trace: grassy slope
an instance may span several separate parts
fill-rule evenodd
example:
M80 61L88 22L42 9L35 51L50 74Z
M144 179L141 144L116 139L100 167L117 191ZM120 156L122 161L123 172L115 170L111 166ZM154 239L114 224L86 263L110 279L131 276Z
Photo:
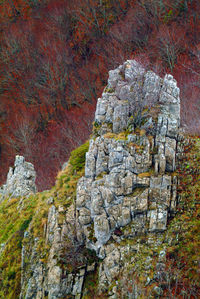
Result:
M179 202L177 215L175 217L171 222L169 226L169 233L177 242L168 248L168 261L178 273L180 277L180 288L186 288L190 285L191 292L200 290L200 283L199 279L200 269L200 259L199 255L200 241L200 138L190 138L190 144L185 149L185 157L183 157L177 172L180 181L179 188Z
M45 246L43 231L47 221L49 205L47 200L53 196L55 206L62 205L67 209L72 203L75 198L76 190L76 185L80 177L84 175L85 154L88 149L89 143L87 142L72 152L69 161L68 165L65 170L59 173L57 179L55 186L50 190L27 197L29 198L7 199L0 204L0 244L5 244L5 249L0 256L0 298L14 299L18 297L20 292L21 272L20 268L21 264L21 252L24 233L31 222L31 230L34 236L40 238L38 254L42 247L43 254L45 251Z

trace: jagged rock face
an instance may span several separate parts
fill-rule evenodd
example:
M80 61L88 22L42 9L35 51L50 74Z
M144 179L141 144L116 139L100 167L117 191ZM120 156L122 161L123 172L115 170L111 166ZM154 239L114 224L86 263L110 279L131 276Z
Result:
M147 284L151 279L151 271L152 255L146 254L148 248L159 253L158 268L163 265L165 257L165 240L164 231L166 230L168 217L176 211L177 195L177 179L175 171L178 157L181 147L179 143L180 107L179 90L174 79L171 75L166 75L163 80L153 72L147 72L135 61L128 61L109 73L108 84L97 104L94 127L93 137L90 141L89 151L86 155L85 176L81 178L77 186L77 197L75 203L69 208L55 207L53 197L48 202L49 206L48 220L44 230L44 236L48 250L48 258L45 262L41 260L42 254L38 253L38 239L31 235L31 226L25 234L22 253L22 285L21 298L63 298L68 295L72 298L81 298L86 290L84 281L90 271L98 273L97 291L101 294L108 294L106 298L146 298L135 281L131 282L134 286L133 293L129 293L123 284L121 295L117 295L117 283L122 283L129 280L128 274L131 262L137 269L143 250L145 254L143 260ZM87 264L87 260L78 257L81 251L80 244L86 245L90 249L94 249L101 261L98 266ZM82 260L81 266L72 271L67 268L67 263L73 264L73 258ZM145 244L141 243L140 236L145 236ZM132 241L131 245L126 240Z
M2 198L9 196L11 198L13 197L26 196L32 193L35 193L37 189L35 184L36 174L33 164L26 162L23 156L16 156L15 160L14 167L10 167L7 177L7 179L6 183L2 188L1 190Z
M73 205L66 213L62 208L58 209L53 205L49 208L47 225L44 230L44 234L46 239L46 245L48 244L49 251L48 260L44 263L38 251L39 239L33 237L29 231L25 233L24 240L24 245L22 251L22 286L20 298L24 298L28 299L33 298L51 298L49 299L63 298L68 294L70 294L78 299L81 298L81 294L83 285L83 282L86 270L84 266L77 271L77 273L68 273L68 271L63 271L63 268L59 265L58 260L59 256L61 256L66 249L66 239L70 239L73 240L74 228L74 209ZM60 222L59 218L64 213L65 222Z
M176 169L177 145L180 122L180 107L179 88L171 75L166 75L163 80L153 72L147 72L135 61L127 61L115 70L109 72L108 84L98 102L95 117L96 136L90 141L89 151L86 155L85 177L80 180L77 189L77 199L76 203L77 215L78 239L82 242L86 242L88 247L96 250L99 255L102 247L108 241L115 230L119 228L124 227L133 221L137 223L135 233L161 232L166 229L168 215L173 212L176 206L176 194L177 178L172 174Z

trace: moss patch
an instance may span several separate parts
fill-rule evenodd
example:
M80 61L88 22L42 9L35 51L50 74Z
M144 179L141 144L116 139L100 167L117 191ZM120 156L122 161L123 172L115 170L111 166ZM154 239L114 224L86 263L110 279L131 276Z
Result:
M110 88L107 86L104 91L106 93L114 93L115 91L115 89L114 88Z
M88 152L89 146L89 141L87 141L87 142L76 149L72 151L70 157L69 162L72 167L73 172L74 171L78 171L82 169L84 167L85 163L85 157L87 150Z
M152 169L151 169L147 172L139 173L138 176L139 178L143 178L150 177L154 174L154 170Z

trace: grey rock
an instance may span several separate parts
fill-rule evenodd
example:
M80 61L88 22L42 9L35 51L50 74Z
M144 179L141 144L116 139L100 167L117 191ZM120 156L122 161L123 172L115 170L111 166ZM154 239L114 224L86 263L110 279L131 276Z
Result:
M112 88L115 88L118 81L122 79L120 73L121 69L122 71L122 66L119 66L118 68L114 70L110 70L109 73L108 86Z
M84 225L82 229L86 244L91 248L95 249L99 257L103 259L99 271L99 291L105 291L119 272L121 262L129 252L129 247L115 247L113 243L108 242L112 236L116 243L141 234L160 234L167 229L168 214L175 212L177 199L177 179L168 173L175 171L177 160L177 150L179 146L180 106L179 89L176 82L171 75L166 75L163 80L151 71L146 72L136 61L127 61L117 69L109 73L108 86L104 91L102 98L98 100L95 118L101 128L99 130L99 137L94 140L87 155L86 164L86 178L79 182L77 192L77 207L78 213L83 205L91 211L91 223ZM141 117L141 129L145 130L143 134L138 134L135 126L134 117ZM95 242L88 238L88 229L94 228ZM142 110L146 104L150 108L144 119L142 119ZM156 106L158 112L157 120L150 110ZM121 139L118 134L123 131L130 132L126 137ZM86 181L87 177L91 179L91 185L86 193ZM132 246L133 252L138 252L141 248L137 244ZM146 262L146 272L151 269L151 259ZM116 296L116 287L109 292L111 298ZM134 289L137 296L142 293L136 284ZM103 137L106 132L114 133L113 137ZM123 226L123 236L117 235L116 230L120 231ZM160 261L165 260L160 252ZM155 246L159 246L159 239ZM163 290L159 290L160 295Z
M129 82L139 81L139 80L143 79L145 73L145 69L135 60L126 60L128 61L124 63L125 69L124 73L125 75L125 80Z
M109 72L108 86L104 90L102 97L98 99L95 117L95 125L98 131L90 141L89 149L86 155L85 176L80 179L77 185L76 201L67 211L61 206L56 208L51 201L46 230L46 242L50 247L47 265L42 265L36 254L36 244L40 240L32 240L32 248L23 247L22 280L22 298L44 298L44 292L48 290L48 298L63 298L69 294L77 298L81 298L84 284L85 272L98 270L98 289L100 293L109 291L110 298L118 298L118 287L120 282L115 279L121 273L121 280L129 272L129 261L137 267L137 261L135 257L142 249L143 245L142 240L155 251L159 249L158 262L159 272L165 263L166 251L160 237L167 228L168 216L175 214L177 201L177 177L172 175L176 167L178 156L183 150L179 143L184 139L179 132L180 122L180 106L179 89L176 82L171 75L167 75L162 79L152 71L147 71L136 61L129 60L116 69ZM74 242L78 240L80 244L95 250L98 256L102 261L97 269L85 265L74 273L63 273L58 263L58 256L65 250L66 238ZM123 288L122 297L140 298L142 290L133 279L131 293ZM147 255L143 266L146 273L146 285L151 283L150 276L153 256ZM155 287L154 292L155 296L162 296L162 289ZM30 255L29 272L26 278L27 269L26 259ZM59 214L65 215L63 223L59 221ZM128 241L130 238L134 243L130 245ZM146 104L150 108L143 110ZM31 238L30 232L25 238ZM139 237L145 235L145 240ZM158 112L155 116L153 109Z
M91 178L95 177L96 173L96 159L94 155L86 153L86 157L85 172L85 176L88 178L92 177Z
M81 226L85 225L90 224L92 219L91 218L91 214L89 209L83 207L83 209L82 207L79 211L79 221L80 225L83 225Z
M7 177L7 179L6 183L3 187L1 192L3 198L8 197L12 198L13 197L27 196L36 192L37 190L35 182L36 178L36 172L35 172L33 164L26 162L23 156L16 156L15 160L14 167L10 167Z
M73 205L66 210L66 215L62 224L59 220L59 213L63 213L63 207L58 207L58 210L54 205L49 208L48 219L46 233L46 243L50 247L47 262L43 263L41 260L43 252L39 253L37 247L40 241L39 238L33 238L32 234L28 231L25 236L25 244L22 251L22 285L20 298L45 298L48 293L48 298L54 299L59 298L63 298L68 295L72 295L76 298L80 298L82 291L83 284L85 276L85 267L78 269L76 273L63 273L63 269L59 265L59 257L63 252L67 243L70 239L72 247L73 245L75 236L74 233L75 226L74 209ZM83 207L83 215L89 215L87 209Z
M150 220L149 229L151 232L154 231L162 231L166 230L167 218L167 211L161 209L159 210L154 210L150 211Z
M161 88L161 78L157 75L151 71L148 71L145 75L145 77L143 89L145 104L152 105L158 101Z
M129 105L127 101L123 101L122 104L119 105L114 108L113 119L113 132L116 133L123 131L125 128L126 130L128 120L129 112Z
M150 107L155 104L159 105L157 122L150 116L141 128L149 130L154 134L151 144L147 135L139 136L133 133L128 135L126 140L104 138L105 130L99 130L100 136L91 142L86 158L85 177L91 179L91 187L86 188L86 181L82 180L77 189L77 204L79 223L84 226L93 224L97 241L92 247L98 251L109 239L115 229L128 225L131 221L135 223L135 229L133 233L146 231L146 224L149 223L149 231L154 232L166 230L168 209L174 209L176 198L175 181L172 188L171 176L165 175L166 171L174 171L176 163L176 153L178 130L180 122L180 107L179 90L176 86L176 82L171 75L165 76L164 80L152 72L147 72L134 61L128 61L114 71L111 71L107 86L102 96L98 101L95 119L103 129L105 123L109 120L112 132L116 134L127 129L129 116L141 106L147 103ZM81 209L84 206L91 211L91 215L83 215L89 219L82 218ZM154 164L155 172L151 176L147 175ZM134 196L134 189L143 188L138 194ZM158 151L156 155L151 154L156 145ZM91 240L86 242L91 245ZM88 232L85 227L83 231Z
M166 170L168 171L172 171L172 173L175 169L175 165L176 151L176 140L168 137L166 137L165 149L166 165Z
M61 170L64 171L68 165L68 161L66 162L64 162L62 166Z
M94 228L95 236L98 242L98 248L102 245L106 243L109 239L111 235L111 232L108 218L105 212L103 214L95 216L94 219Z

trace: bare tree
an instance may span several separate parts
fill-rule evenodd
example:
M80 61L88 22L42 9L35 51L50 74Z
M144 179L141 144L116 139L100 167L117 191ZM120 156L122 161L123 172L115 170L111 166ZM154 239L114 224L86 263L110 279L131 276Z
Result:
M177 58L180 53L184 51L184 32L181 28L174 26L170 27L166 25L162 25L164 26L161 26L157 35L156 44L156 46L161 55L162 59L170 69L171 71L172 72L177 61Z

